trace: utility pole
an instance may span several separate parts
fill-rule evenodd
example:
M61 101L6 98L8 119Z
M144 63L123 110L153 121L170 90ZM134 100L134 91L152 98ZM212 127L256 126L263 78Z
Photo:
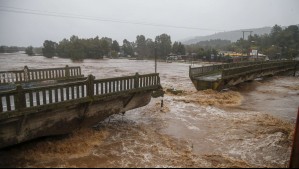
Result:
M243 59L244 47L244 42L245 38L244 40L245 37L244 36L245 32L249 32L250 33L250 37L253 31L249 30L247 31L242 31L243 35L243 39L242 43L243 41L242 46L242 53L241 62L243 60L242 57Z
M154 47L155 51L154 49L155 61L155 73L157 73L157 43L155 41L155 49Z

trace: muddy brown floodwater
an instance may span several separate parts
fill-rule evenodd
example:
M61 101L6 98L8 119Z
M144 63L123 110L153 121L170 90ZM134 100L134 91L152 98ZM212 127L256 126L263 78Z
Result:
M129 111L124 115L114 115L104 121L99 123L92 129L81 129L67 136L52 137L39 139L4 149L0 150L0 167L288 167L296 113L299 103L299 77L293 77L277 76L245 83L222 92L217 92L210 90L196 91L188 76L188 64L182 63L159 63L157 68L161 78L161 83L164 89L181 90L183 92L176 95L167 91L164 97L164 107L160 108L161 98L153 99L147 106ZM141 74L154 72L154 61L118 59L91 60L87 59L81 62L73 62L69 59L55 58L50 59L39 56L30 57L23 54L0 54L0 70L22 69L26 65L30 68L62 67L66 65L73 66L81 66L84 75L93 74L97 79L111 77L132 75L137 71Z

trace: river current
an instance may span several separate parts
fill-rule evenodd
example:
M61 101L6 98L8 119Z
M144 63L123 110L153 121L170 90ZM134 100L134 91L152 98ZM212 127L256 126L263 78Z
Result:
M295 121L299 104L299 77L275 76L244 83L220 92L216 92L211 90L197 91L188 76L188 71L190 64L173 62L173 63L158 62L157 70L160 75L162 85L165 91L169 89L163 98L153 98L148 105L122 114L113 115L104 121L98 123L94 128L75 131L71 135L44 138L38 139L0 150L0 167L288 167ZM97 79L133 75L137 72L141 74L154 72L154 61L144 60L112 59L93 60L89 59L79 62L61 58L46 58L42 56L28 56L24 54L0 54L0 71L9 70L21 70L26 64L29 68L48 68L70 66L80 66L84 75L93 74ZM175 91L183 91L177 94L170 92ZM161 99L165 105L161 109ZM210 63L200 63L196 66Z

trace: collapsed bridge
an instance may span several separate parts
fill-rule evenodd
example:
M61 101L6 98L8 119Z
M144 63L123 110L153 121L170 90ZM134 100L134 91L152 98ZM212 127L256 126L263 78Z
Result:
M289 60L291 61L275 61L253 62L245 62L225 64L197 67L191 67L190 65L189 72L189 76L197 90L203 90L207 89L220 90L226 87L232 86L246 81L253 80L257 78L277 74L282 72L291 71L295 72L298 65L298 61Z
M163 95L159 74L156 73L141 75L137 73L133 76L120 77L103 79L96 79L91 75L85 77L81 73L80 67L72 67L44 69L29 69L26 65L24 70L10 71L6 71L0 72L0 148L5 147L36 138L46 136L66 134L80 127L89 127L113 114L120 113L147 105L150 101L152 96L157 97Z

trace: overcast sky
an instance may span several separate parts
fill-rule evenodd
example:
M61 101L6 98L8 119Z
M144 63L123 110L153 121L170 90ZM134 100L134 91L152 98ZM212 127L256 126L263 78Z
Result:
M240 29L255 28L277 25L287 26L294 24L299 24L299 0L0 0L0 45L35 46L42 46L43 40L50 40L58 42L64 38L68 38L72 35L76 35L82 38L89 38L97 36L102 37L108 37L118 41L121 45L124 38L130 41L135 41L137 35L141 34L153 39L158 35L165 33L170 35L173 42L179 40L191 37L213 34L217 32Z

